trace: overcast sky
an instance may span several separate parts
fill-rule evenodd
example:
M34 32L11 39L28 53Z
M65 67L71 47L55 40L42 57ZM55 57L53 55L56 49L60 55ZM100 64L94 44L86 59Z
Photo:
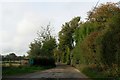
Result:
M29 45L37 36L36 34L39 29L39 31L41 30L41 26L45 26L50 23L52 28L53 26L55 31L53 33L56 37L61 28L61 25L65 23L66 22L70 21L73 17L77 16L81 16L82 19L80 20L85 20L85 19L87 16L87 12L93 8L97 2L96 0L90 0L93 2L90 2L86 0L81 1L77 0L56 0L58 1L52 0L45 0L41 1L35 0L14 0L3 0L5 1L1 1L0 6L0 53L4 54L5 55L11 52L17 53L15 54L18 55L26 55L28 50L29 50ZM105 2L117 2L120 0L101 0L99 4Z

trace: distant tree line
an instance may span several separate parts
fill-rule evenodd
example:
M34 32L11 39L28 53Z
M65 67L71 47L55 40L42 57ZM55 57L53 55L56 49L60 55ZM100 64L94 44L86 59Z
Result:
M22 61L28 57L24 55L22 56L18 56L14 53L10 53L7 55L1 55L2 60L1 58L2 62L2 67L8 67L9 65L9 67L17 65L18 66L20 66L24 64L25 62ZM27 61L28 63L28 60Z
M12 60L10 61L17 60L21 60L25 58L25 54L24 56L18 56L14 53L9 53L8 55L4 55L4 57L2 54L2 61L7 61Z

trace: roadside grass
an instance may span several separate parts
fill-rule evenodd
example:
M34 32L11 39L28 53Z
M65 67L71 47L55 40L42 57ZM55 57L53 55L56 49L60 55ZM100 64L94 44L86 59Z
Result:
M38 71L40 71L48 69L53 68L53 66L20 66L18 67L13 66L9 67L3 67L2 70L2 75L5 76L14 75L18 75L23 74L30 73Z
M120 78L116 77L108 77L108 74L107 76L106 71L98 71L97 68L92 68L87 65L77 65L76 68L77 68L84 74L89 78L92 80L120 80Z
M87 67L83 69L82 72L87 76L93 79L94 80L98 79L96 80L98 80L102 78L103 78L103 79L107 77L108 76L106 76L101 72L99 72L90 68Z
M99 72L89 67L87 66L89 65L77 65L77 68L84 74L89 78L92 80L101 80L101 79L103 80L107 77L103 74L101 73L103 72Z

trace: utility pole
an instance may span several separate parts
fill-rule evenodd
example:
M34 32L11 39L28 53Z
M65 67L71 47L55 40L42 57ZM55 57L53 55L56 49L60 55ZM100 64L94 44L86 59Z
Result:
M93 7L93 11L95 10L98 5L100 1L101 0L98 0L95 6ZM89 16L90 16L94 13L93 12L92 13L91 11ZM88 20L89 20L89 19L88 18Z
M98 4L99 4L100 0L98 0L98 1L95 6L94 8L95 10Z

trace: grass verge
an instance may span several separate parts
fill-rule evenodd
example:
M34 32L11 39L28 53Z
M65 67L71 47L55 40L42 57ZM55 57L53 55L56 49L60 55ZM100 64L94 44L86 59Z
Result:
M53 68L53 66L23 66L15 67L11 66L13 67L3 67L2 70L2 75L5 76L14 75L18 75L23 74L30 73L38 71L40 71L48 69Z
M104 73L106 72L100 71L96 70L98 69L88 67L87 65L77 65L76 68L78 69L89 78L91 79L89 80L120 80L120 78L116 77L109 77Z

